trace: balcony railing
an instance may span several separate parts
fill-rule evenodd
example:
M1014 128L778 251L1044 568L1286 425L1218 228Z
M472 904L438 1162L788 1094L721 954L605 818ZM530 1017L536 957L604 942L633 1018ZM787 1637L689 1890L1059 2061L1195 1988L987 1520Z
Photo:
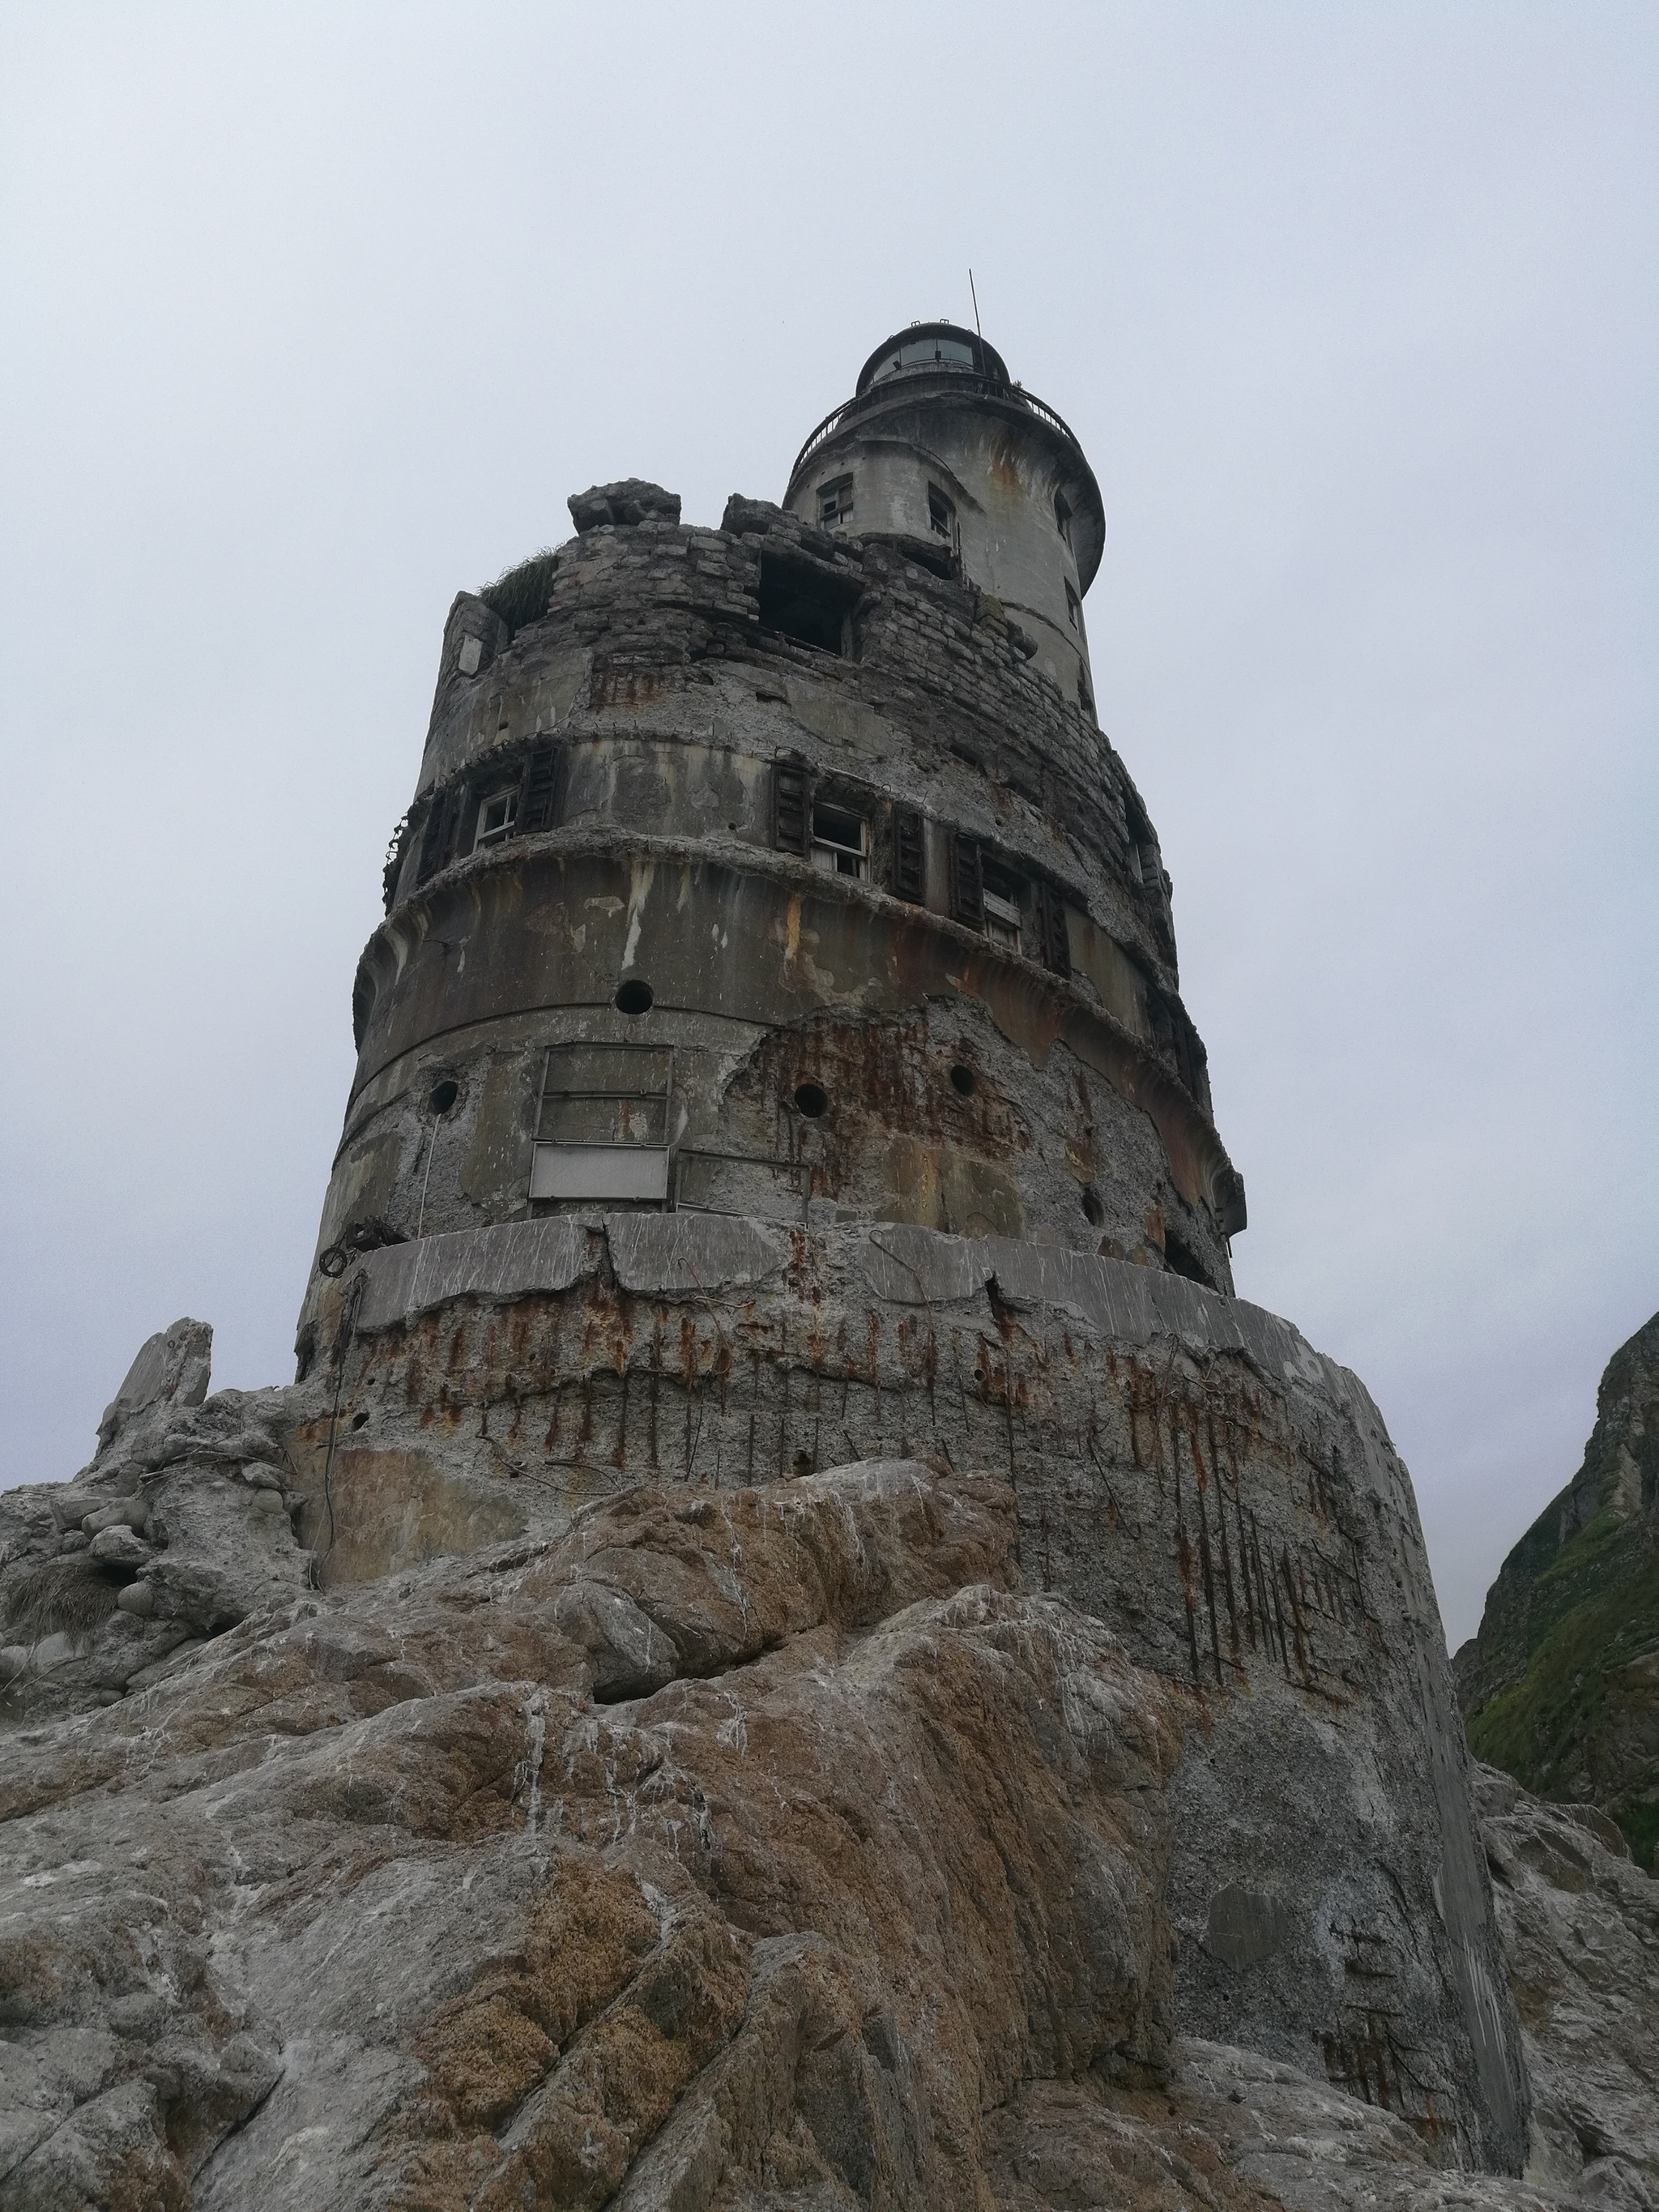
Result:
M969 389L975 395L1011 404L1031 414L1061 435L1082 453L1081 443L1058 412L1020 387L965 370L946 370L953 387ZM857 416L884 404L895 392L895 387L911 381L908 378L886 378L833 410L811 433L799 453L791 474L792 483L812 454L842 427Z

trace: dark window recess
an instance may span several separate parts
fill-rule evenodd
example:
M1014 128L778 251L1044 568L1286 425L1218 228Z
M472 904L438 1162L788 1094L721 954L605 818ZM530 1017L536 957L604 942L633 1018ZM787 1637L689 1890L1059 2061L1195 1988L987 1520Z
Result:
M953 832L951 840L951 910L955 919L969 927L982 932L985 924L984 887L981 853L978 842Z
M1054 496L1054 506L1057 528L1061 538L1069 547L1072 542L1072 508L1063 494L1057 492Z
M758 590L759 617L762 627L818 650L850 656L853 610L860 595L860 586L808 565L771 554L762 555Z
M955 540L956 516L953 502L936 486L929 483L927 489L927 501L930 528L934 533L953 544Z
M1209 1277L1196 1255L1178 1237L1166 1230L1164 1249L1166 1261L1172 1271L1188 1279L1209 1287Z
M556 827L562 813L567 763L565 749L550 742L535 745L526 760L520 787L514 828L516 834L527 836Z
M915 904L925 902L925 833L923 817L919 812L903 809L896 811L893 819L894 852L893 890L896 896Z
M1081 603L1078 594L1068 580L1065 585L1065 589L1068 618L1072 627L1081 632L1083 625Z
M424 828L417 880L422 883L450 864L455 856L462 815L467 794L465 781L457 781L433 799Z
M778 763L773 770L773 842L777 849L807 858L811 848L812 813L811 778L804 769Z
M1037 952L1044 965L1060 975L1070 974L1069 944L1064 902L1055 886L1040 880L1035 887L1034 921Z

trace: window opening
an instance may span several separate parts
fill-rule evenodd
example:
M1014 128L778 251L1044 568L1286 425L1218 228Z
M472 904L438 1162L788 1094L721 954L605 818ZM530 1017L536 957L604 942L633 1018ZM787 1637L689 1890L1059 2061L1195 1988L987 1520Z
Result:
M984 933L991 942L1016 953L1023 951L1021 887L1019 880L998 866L982 864L982 894L984 914Z
M953 503L937 486L930 483L927 488L927 501L930 527L933 532L954 544L956 532L956 513Z
M1072 544L1072 509L1064 495L1057 492L1054 496L1054 507L1057 529L1063 541L1070 547Z
M818 567L765 553L761 556L758 590L759 620L763 628L816 649L850 657L852 644L852 614L861 587L849 577L844 583L840 577Z
M819 804L813 805L811 860L815 869L863 880L869 873L870 835L868 823L853 812L828 805Z
M853 477L849 475L820 486L817 494L819 526L827 531L846 526L853 513Z
M1079 596L1068 580L1065 586L1068 619L1073 628L1081 632L1082 629L1081 603Z
M609 1045L569 1044L550 1047L544 1059L534 1143L529 1195L532 1200L612 1201L665 1206L668 1192L673 1089L673 1048L623 1042Z
M994 943L1015 952L1021 951L1021 919L1018 904L986 888L983 896L985 918L984 934Z
M516 820L520 790L516 786L488 794L480 803L473 844L474 851L502 841L511 835Z

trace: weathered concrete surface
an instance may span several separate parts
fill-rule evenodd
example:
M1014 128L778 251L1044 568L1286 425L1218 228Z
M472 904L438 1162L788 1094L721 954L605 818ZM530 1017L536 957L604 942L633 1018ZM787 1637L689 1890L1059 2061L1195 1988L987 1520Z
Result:
M693 2212L864 2206L1043 2212L1092 2205L1162 2212L1650 2206L1656 2160L1652 1884L1559 1814L1504 1790L1486 1826L1540 2104L1529 2181L1453 2171L1420 2128L1260 2052L1181 2037L1171 1976L1185 1948L1166 1906L1183 1765L1215 1717L1200 1695L1133 1665L1117 1638L1063 1598L1020 1591L1016 1504L1006 1481L915 1462L866 1463L748 1487L638 1489L539 1539L276 1605L184 1651L153 1685L9 1736L0 1778L0 2212L89 2207L514 2212L524 2203Z

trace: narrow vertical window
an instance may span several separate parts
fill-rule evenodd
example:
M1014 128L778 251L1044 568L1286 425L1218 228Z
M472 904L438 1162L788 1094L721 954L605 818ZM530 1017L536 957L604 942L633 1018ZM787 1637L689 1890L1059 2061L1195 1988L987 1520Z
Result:
M1072 544L1072 509L1064 495L1057 492L1054 496L1054 507L1057 528L1060 535L1069 548Z
M1065 586L1068 618L1072 627L1081 634L1083 626L1080 599L1070 583L1066 581Z
M846 527L850 520L854 507L852 475L848 475L819 487L817 495L819 526L827 532Z
M929 521L931 531L953 545L956 541L956 511L953 504L939 487L930 483L927 488L927 501Z

